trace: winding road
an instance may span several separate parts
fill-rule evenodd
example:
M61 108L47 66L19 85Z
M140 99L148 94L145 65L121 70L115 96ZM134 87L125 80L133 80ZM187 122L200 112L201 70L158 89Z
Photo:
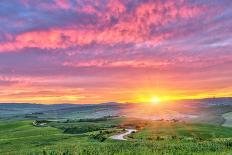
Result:
M110 138L116 140L128 140L123 137L132 133L132 132L136 132L138 130L132 129L126 129L125 128L126 132L121 134L111 136Z
M226 113L222 115L225 120L222 126L231 127L232 127L232 112L227 112L229 113Z

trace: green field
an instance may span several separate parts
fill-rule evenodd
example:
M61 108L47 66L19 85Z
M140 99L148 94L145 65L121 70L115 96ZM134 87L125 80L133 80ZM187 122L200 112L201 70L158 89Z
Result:
M18 155L23 154L31 154L35 155L40 154L59 155L84 154L92 154L96 155L105 154L126 154L130 155L139 154L210 154L232 154L232 132L231 128L211 125L193 124L188 124L181 122L156 122L136 120L125 120L121 118L109 118L111 119L74 121L56 122L51 122L46 125L48 126L41 127L33 126L31 121L22 121L0 122L0 154ZM122 129L129 127L139 128L139 131L128 136L129 141L123 141L111 140L108 137L119 132L123 132ZM132 123L135 126L131 126Z

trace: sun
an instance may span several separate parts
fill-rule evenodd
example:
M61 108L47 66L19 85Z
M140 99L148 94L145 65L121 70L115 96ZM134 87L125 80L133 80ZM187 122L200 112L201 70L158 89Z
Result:
M155 105L160 103L160 99L158 97L154 96L151 98L151 103Z

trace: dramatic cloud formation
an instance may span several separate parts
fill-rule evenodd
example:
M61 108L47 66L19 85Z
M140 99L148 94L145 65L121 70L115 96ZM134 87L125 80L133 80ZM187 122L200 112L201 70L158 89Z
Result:
M231 29L232 25L232 2L228 0L213 0L209 1L187 0L182 0L175 2L171 0L50 0L43 1L36 0L1 0L0 6L0 102L28 102L61 103L65 102L78 103L93 103L109 101L130 102L137 102L149 100L152 96L158 96L163 99L196 98L218 96L232 96L232 50L232 33Z

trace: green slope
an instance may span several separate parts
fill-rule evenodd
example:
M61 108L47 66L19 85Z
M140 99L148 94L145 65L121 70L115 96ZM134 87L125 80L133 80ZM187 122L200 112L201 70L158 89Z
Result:
M97 139L92 139L93 135L103 134L103 136L107 136L108 133L102 131L114 129L110 126L121 122L118 120L112 119L114 120L92 122L67 122L67 125L63 122L59 124L59 122L51 123L52 127L36 127L32 125L32 121L0 122L0 155L41 154L49 154L53 155L58 154L92 154L96 155L109 154L126 154L130 155L139 154L192 154L227 154L232 153L232 133L231 128L210 125L192 124L186 124L176 123L170 124L160 123L150 123L137 133L130 135L131 139L130 141L117 141L108 139L102 142ZM100 130L89 132L82 132L82 134L64 134L65 127L70 128L68 127L78 126L81 128L86 129L86 125L91 126L91 124L102 128ZM170 138L161 138L166 136ZM160 136L159 140L156 136ZM177 136L174 138L170 136Z

